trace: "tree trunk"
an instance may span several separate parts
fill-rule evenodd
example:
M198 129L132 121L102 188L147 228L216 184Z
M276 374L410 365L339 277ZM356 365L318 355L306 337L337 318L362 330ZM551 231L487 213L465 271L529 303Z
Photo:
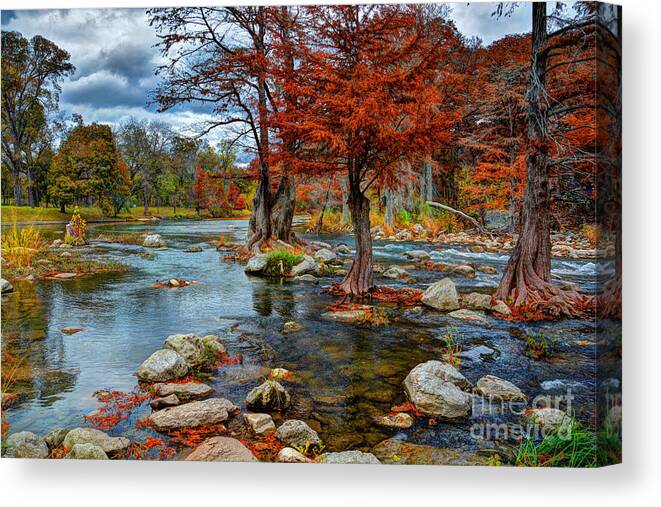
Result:
M148 183L146 177L144 177L143 182L143 199L144 215L147 216L149 212L149 202L148 197L149 199L148 190Z
M547 37L546 26L546 4L542 2L534 2L533 7L531 82L528 94L528 140L529 150L526 163L526 186L522 216L522 227L517 243L512 253L495 296L497 299L508 300L514 306L526 306L532 309L556 315L565 314L572 315L572 308L558 287L554 286L551 281L550 202L549 183L547 161L547 129L545 111L545 76L547 57L540 49L544 46Z
M65 203L62 201L60 201L60 212L62 213L66 213L65 207Z
M370 233L370 201L358 188L352 186L350 190L349 203L356 244L356 253L350 270L339 286L347 295L362 297L367 296L373 287L372 244Z
M350 215L348 203L348 194L346 188L346 181L343 181L341 184L342 211L342 224L347 224L350 220Z
M22 195L19 175L15 173L14 176L14 183L13 187L14 195L14 205L16 206L20 206L23 204L22 201Z
M394 222L394 192L389 189L384 190L385 208L384 220L385 224L389 226L393 226Z
M296 192L294 179L284 174L281 179L273 200L271 211L271 233L275 238L288 243L292 243L296 241L295 235L292 229L293 219L295 210Z

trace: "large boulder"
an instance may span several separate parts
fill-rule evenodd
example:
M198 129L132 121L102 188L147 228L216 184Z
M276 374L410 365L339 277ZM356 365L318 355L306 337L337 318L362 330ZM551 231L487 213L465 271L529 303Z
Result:
M491 400L506 401L521 401L525 402L527 399L526 395L516 386L512 383L508 381L492 375L486 375L478 380L476 387L477 392L484 397Z
M337 255L332 251L328 249L322 248L315 253L314 258L315 260L324 262L325 263L334 263L337 259Z
M243 445L240 441L234 438L220 436L216 436L206 440L196 448L186 457L186 461L208 461L231 462L253 462L258 461L248 448Z
M349 451L325 453L316 458L316 463L335 464L382 464L373 454L364 452L357 450L351 450Z
M176 334L168 337L165 341L165 348L176 352L185 359L189 366L194 366L205 362L206 356L206 351L198 337L193 334Z
M290 446L299 447L303 446L304 448L307 444L314 445L319 444L321 440L318 434L303 421L291 419L284 422L276 431L275 435L278 440Z
M291 276L296 277L307 274L315 274L318 270L318 266L316 262L311 256L305 255L302 261L294 266L291 271Z
M259 413L246 413L244 416L244 421L256 435L264 435L275 432L276 428L272 418L269 414Z
M3 445L4 457L42 459L49 457L49 452L48 447L45 440L32 432L22 431L9 436Z
M265 410L269 411L274 410L279 411L287 408L290 403L290 395L281 384L274 380L267 380L260 385L252 389L248 394L246 398L246 404L250 409Z
M13 291L13 287L11 283L7 280L3 278L0 278L0 289L2 294L9 293Z
M186 383L163 383L155 384L154 387L155 394L160 397L166 397L174 395L182 402L186 402L194 400L201 400L206 398L213 393L213 388L206 384L199 382L188 382Z
M66 456L67 459L75 459L98 460L107 460L109 459L105 451L100 447L91 443L86 443L82 444L75 444L68 454Z
M92 444L102 449L106 454L111 455L125 451L130 447L130 440L123 437L112 437L101 431L91 428L75 428L68 432L63 441L63 446L68 449L72 449L77 444Z
M428 416L449 420L465 418L471 414L471 396L463 391L458 386L466 388L470 385L463 375L449 365L436 361L428 361L417 366L409 373L404 382L404 386L409 398L419 411Z
M159 248L167 246L165 242L159 234L151 234L146 236L143 242L143 247L154 248Z
M492 306L491 301L492 297L490 295L473 292L462 297L462 301L463 305L472 310L490 310Z
M422 303L432 308L442 311L452 311L460 308L459 297L455 286L450 278L445 278L429 286L422 295Z
M149 421L152 427L158 431L163 432L168 432L184 428L193 428L204 425L221 423L226 421L231 417L239 413L240 409L230 401L222 398L214 398L201 401L196 401L164 409L154 413L149 417Z
M139 380L150 382L165 382L185 376L188 372L188 365L185 359L178 353L173 350L167 349L160 349L155 352L140 365L136 373Z
M266 268L268 264L268 255L264 254L257 254L249 259L247 264L244 269L245 273L252 274L259 274L263 272Z

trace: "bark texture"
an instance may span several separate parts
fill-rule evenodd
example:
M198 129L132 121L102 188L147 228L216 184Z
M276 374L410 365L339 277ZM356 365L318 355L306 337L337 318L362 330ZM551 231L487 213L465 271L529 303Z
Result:
M372 254L372 242L370 234L370 201L357 187L352 186L350 190L349 203L356 244L356 253L351 268L339 287L348 295L360 297L368 296L374 286L373 279Z

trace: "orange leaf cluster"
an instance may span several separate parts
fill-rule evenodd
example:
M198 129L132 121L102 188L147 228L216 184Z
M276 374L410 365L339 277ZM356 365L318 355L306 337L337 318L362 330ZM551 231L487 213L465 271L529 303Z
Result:
M132 392L127 393L119 391L106 391L97 398L103 405L93 414L84 416L84 419L94 428L105 431L112 429L120 422L127 419L133 410L145 402L152 397L152 393L143 391L139 389L136 389Z

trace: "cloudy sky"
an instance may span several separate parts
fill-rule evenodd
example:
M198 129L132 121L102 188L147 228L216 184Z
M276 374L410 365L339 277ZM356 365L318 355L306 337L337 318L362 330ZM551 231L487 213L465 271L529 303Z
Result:
M146 103L158 80L153 71L160 58L158 52L153 46L157 41L153 29L149 27L144 9L73 9L69 10L24 10L2 11L2 29L19 31L27 37L39 34L53 41L71 54L71 60L77 70L72 78L63 83L60 107L66 114L80 113L86 122L99 122L114 125L131 117L139 119L157 119L169 124L182 133L190 132L191 127L210 117L201 106L191 105L164 113L158 113ZM454 3L451 14L460 31L467 36L478 36L487 44L507 34L530 31L530 4L523 4L510 17L498 19L490 16L495 9L494 3ZM209 136L212 143L220 139L221 132Z

